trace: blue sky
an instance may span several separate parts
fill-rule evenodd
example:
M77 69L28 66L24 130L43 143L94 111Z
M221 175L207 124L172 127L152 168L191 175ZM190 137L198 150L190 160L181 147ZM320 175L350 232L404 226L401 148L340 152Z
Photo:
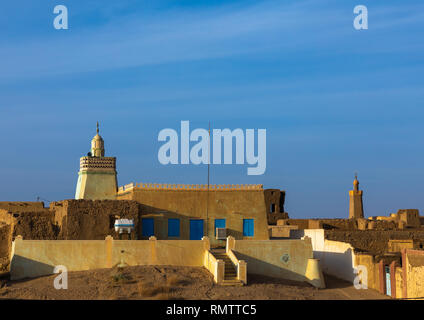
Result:
M286 189L286 209L292 218L348 216L348 193L356 170L363 190L365 215L386 215L401 208L424 208L422 181L424 177L423 121L424 81L424 3L420 1L253 1L213 1L165 0L145 1L125 0L110 2L95 0L89 1L40 1L0 2L0 200L31 201L38 196L50 200L70 199L74 196L80 157L88 153L96 122L101 121L101 132L106 144L106 155L117 157L119 185L134 182L183 183L206 183L206 166L184 165L161 165L157 159L159 131L165 127L179 130L180 120L189 120L192 128L207 128L209 119L214 128L267 129L267 170L263 176L247 176L247 165L211 166L211 183L262 183L265 188ZM353 8L359 4L367 5L369 13L369 29L360 31L353 29ZM61 3L69 9L69 30L53 29L53 7Z

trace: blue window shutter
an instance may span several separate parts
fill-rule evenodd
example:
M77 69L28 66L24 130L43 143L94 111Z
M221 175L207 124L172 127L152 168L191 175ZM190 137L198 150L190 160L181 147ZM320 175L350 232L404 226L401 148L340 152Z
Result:
M215 219L215 226L214 231L216 237L216 228L226 228L226 220L224 219Z
M254 220L252 219L243 219L243 236L248 236L253 237L254 235Z
M168 219L168 237L179 237L180 235L180 220L178 219Z
M243 219L243 236L248 236L248 224L247 219Z
M203 233L203 225L204 221L200 219L193 219L191 220L190 221L190 240L201 240L204 234Z

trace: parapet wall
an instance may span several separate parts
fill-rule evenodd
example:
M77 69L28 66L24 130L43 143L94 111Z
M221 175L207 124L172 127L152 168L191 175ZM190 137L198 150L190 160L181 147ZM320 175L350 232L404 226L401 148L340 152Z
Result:
M0 201L0 209L3 209L10 212L28 212L43 211L45 210L44 203L44 202L7 202Z
M296 226L300 229L315 229L336 230L346 230L344 231L353 230L402 230L421 229L420 218L413 212L414 210L399 210L399 212L389 217L377 217L367 219L363 218L355 219L282 219L277 221L277 225L287 225Z
M424 230L353 230L349 231L341 230L325 230L325 238L329 240L348 242L358 251L367 252L376 255L382 255L390 251L388 245L389 240L393 239L402 240L415 240L415 243L419 244L420 242L424 242Z
M114 267L118 265L134 266L139 265L205 266L214 276L215 282L220 283L224 280L225 264L223 260L216 260L209 250L210 246L209 240L206 236L201 240L156 240L155 236L147 240L114 240L109 236L104 240L24 240L19 235L12 244L12 255L10 273L12 280L36 277L53 274L55 267L65 266L67 271L80 271ZM232 238L231 245L227 245L227 251L233 251L237 258L247 261L237 261L244 268L238 270L238 277L246 280L246 272L298 281L308 281L306 276L308 260L312 258L312 246L310 240L259 241L251 240L238 241ZM239 275L243 273L243 278Z
M233 245L229 247L234 253L238 259L246 261L248 274L255 274L291 280L298 281L306 281L306 272L308 260L313 258L313 254L311 241L309 239L305 240L267 240L263 241L249 240L235 240Z
M45 240L41 241L33 240L27 240L17 237L12 245L12 258L10 271L12 280L35 277L53 274L55 266L65 266L68 271L79 271L113 267L122 263L129 266L144 265L204 266L205 254L208 249L208 241L201 240L195 241L176 240L172 241L164 240L141 240L137 241L125 240L113 240L111 236L103 240L59 240L53 241Z
M125 193L134 189L149 190L153 190L157 191L161 190L184 191L233 191L240 190L244 191L255 190L263 190L263 185L261 184L222 184L204 185L206 184L170 184L148 183L131 183L124 186L118 187L118 195Z

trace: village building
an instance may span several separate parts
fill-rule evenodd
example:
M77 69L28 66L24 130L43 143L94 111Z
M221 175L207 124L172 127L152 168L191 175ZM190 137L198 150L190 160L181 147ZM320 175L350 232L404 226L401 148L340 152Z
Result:
M116 157L105 157L105 142L98 132L92 140L89 154L81 158L75 199L56 201L45 207L43 202L0 202L0 272L9 272L12 279L52 274L55 265L66 265L69 271L89 270L99 268L110 268L123 261L128 265L156 265L203 266L212 274L216 283L224 285L247 285L247 273L307 282L319 288L326 287L323 273L376 290L393 298L412 299L424 296L424 287L421 280L424 276L424 222L417 209L401 209L389 215L365 217L363 202L364 191L359 189L359 182L356 174L352 190L348 192L349 215L336 219L292 219L284 209L286 192L278 189L264 189L262 185L200 185L149 183L132 183L117 187ZM116 221L131 221L131 235L127 239L115 229Z

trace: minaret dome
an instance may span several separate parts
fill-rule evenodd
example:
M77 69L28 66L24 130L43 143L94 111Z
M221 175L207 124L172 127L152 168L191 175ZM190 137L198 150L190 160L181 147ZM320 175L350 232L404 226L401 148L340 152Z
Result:
M104 142L103 138L99 135L99 124L97 121L97 133L93 138L91 142L91 155L94 157L104 157L105 155Z

